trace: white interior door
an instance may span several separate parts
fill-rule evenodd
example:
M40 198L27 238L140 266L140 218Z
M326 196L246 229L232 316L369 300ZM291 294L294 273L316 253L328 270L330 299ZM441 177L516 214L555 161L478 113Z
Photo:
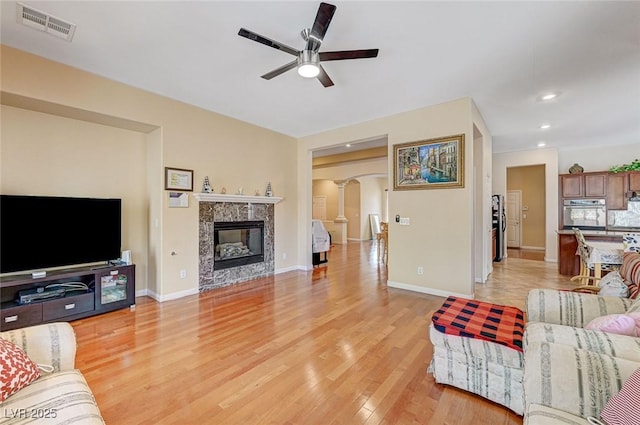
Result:
M521 248L521 199L522 195L520 190L512 190L507 192L506 203L506 235L507 247L512 248Z
M313 196L312 201L312 218L320 220L326 220L326 196Z

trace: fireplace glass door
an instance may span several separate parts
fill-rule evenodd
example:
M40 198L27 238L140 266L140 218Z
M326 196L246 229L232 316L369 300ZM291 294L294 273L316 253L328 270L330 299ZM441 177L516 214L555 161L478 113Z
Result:
M251 264L264 261L264 221L243 221L239 222L214 222L214 270L217 270Z

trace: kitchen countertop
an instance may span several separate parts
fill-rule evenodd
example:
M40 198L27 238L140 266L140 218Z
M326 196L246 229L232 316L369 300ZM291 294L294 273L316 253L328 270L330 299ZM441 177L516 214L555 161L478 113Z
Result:
M627 230L582 230L583 235L586 237L593 236L609 236L614 237L621 236L626 233L635 232L640 232L640 229L635 229L631 228ZM561 229L556 232L561 235L573 235L574 231L570 229Z

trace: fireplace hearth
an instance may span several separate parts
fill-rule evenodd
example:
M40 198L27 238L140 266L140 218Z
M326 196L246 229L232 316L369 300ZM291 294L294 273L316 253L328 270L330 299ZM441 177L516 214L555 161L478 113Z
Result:
M230 222L214 222L214 270L219 270L251 264L258 263L264 261L264 221L234 221Z

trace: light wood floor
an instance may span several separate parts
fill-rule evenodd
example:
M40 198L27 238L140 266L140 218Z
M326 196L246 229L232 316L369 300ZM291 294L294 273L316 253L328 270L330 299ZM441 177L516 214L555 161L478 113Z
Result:
M77 367L84 373L108 424L388 424L473 425L522 424L521 418L501 406L455 388L436 384L426 370L433 351L426 331L432 313L444 299L386 287L386 268L378 263L375 244L367 242L334 246L329 255L329 262L311 272L290 272L160 304L148 298L138 298L136 311L123 310L73 322L78 339ZM497 264L489 282L475 285L478 299L523 307L526 291L538 287L570 287L566 279L556 274L557 265L513 257Z

